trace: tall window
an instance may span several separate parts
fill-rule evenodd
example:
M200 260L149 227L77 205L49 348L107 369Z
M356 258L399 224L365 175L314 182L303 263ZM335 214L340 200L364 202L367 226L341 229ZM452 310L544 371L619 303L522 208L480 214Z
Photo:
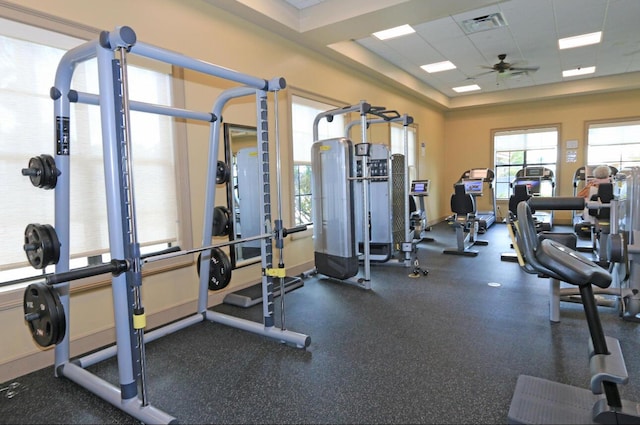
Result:
M85 41L32 26L0 19L0 114L0 174L3 178L0 195L3 199L0 254L0 282L36 274L27 262L23 246L25 229L28 223L54 224L54 191L35 188L20 171L28 166L29 158L44 154L54 156L53 102L49 96L58 64L65 51ZM148 250L156 250L178 242L178 206L176 184L176 164L174 160L174 122L168 117L131 111L131 136L136 214L144 219L136 221L139 243ZM90 260L108 261L109 250L100 115L98 106L72 103L70 117L71 164L70 175L70 247L73 267L86 266ZM132 100L171 106L171 78L169 66L162 70L129 66L129 92ZM77 66L71 85L73 90L90 93L98 93L97 63L95 59Z
M417 129L411 126L407 126L408 132L408 158L406 158L409 174L407 177L410 181L417 179L416 149ZM390 129L391 129L391 154L400 154L404 155L404 126L392 122Z
M311 223L312 219L311 166L311 147L313 143L313 123L318 114L338 107L311 99L292 95L292 115L293 152L294 206L295 225ZM345 136L345 115L336 115L330 124L326 119L319 120L318 129L319 140Z
M595 165L604 164L616 167L619 170L625 167L634 166L640 166L640 120L619 122L588 124L587 163L591 165Z
M493 136L494 148L494 158L496 181L496 199L508 199L511 193L510 185L515 178L518 171L528 166L542 166L551 170L555 177L557 160L558 130L554 127L540 128L503 131L496 131ZM551 196L551 193L540 193L545 196Z

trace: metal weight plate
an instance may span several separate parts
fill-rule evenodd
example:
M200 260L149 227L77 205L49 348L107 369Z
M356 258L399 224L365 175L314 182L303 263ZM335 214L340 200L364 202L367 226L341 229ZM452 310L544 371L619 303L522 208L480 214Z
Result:
M222 206L217 206L214 208L213 221L213 225L212 232L213 236L227 236L229 233L229 220L230 218L229 211L226 207Z
M66 328L66 321L63 307L55 290L49 286L43 283L34 283L27 287L24 294L23 306L25 318L30 331L35 342L42 347L46 347L61 342L65 336Z
M22 170L23 175L28 175L33 186L49 190L55 188L59 173L55 163L55 159L51 155L43 154L36 157L32 157L29 161L28 168Z
M58 170L55 163L55 159L50 155L42 154L41 157L44 164L44 171L42 181L42 188L47 190L54 189L57 183L58 174Z
M24 249L30 264L37 269L42 269L51 264L55 264L59 261L60 253L60 243L54 228L50 225L46 224L28 224L24 233Z
M223 184L229 182L230 172L228 165L224 162L219 160L217 163L216 174L216 184Z
M208 286L211 291L224 289L230 282L232 273L232 268L230 260L224 251L218 248L213 248L211 252L211 256L209 264L209 273ZM200 270L201 254L199 254L197 262L197 267L198 277L200 274Z

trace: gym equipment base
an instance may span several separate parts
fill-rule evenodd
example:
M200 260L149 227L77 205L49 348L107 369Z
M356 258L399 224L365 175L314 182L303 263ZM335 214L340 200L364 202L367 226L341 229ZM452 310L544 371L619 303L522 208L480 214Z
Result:
M235 292L226 295L223 301L224 303L245 308L253 306L262 302L262 285L259 283ZM304 285L304 283L302 279L298 277L286 277L285 278L285 294ZM274 284L274 289L273 294L274 298L280 296L280 291L279 284Z
M519 375L508 414L508 424L596 424L593 417L594 407L597 403L606 403L605 395L595 395L590 390L526 375ZM638 404L627 400L622 400L621 412L637 412ZM600 411L601 417L615 420L613 412ZM618 416L619 423L626 423L623 417Z

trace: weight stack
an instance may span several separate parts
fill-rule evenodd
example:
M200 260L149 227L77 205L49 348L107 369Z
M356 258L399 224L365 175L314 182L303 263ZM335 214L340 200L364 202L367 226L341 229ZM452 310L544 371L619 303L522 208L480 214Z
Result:
M358 273L358 259L355 247L353 196L352 169L351 160L353 152L353 146L351 140L344 138L336 138L313 142L311 150L311 157L313 178L312 197L313 204L314 256L317 273L340 279L345 279L354 276Z
M394 154L391 159L392 177L392 223L393 245L398 251L401 247L403 242L405 242L405 221L410 218L405 216L405 200L407 196L405 184L405 157L401 154Z

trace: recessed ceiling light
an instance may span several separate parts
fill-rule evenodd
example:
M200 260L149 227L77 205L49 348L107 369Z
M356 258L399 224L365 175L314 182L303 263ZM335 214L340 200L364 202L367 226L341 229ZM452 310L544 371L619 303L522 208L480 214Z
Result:
M380 40L384 40L401 36L409 34L416 32L410 25L406 24L401 26L400 26L381 31L373 33L372 35Z
M453 89L455 92L460 93L478 90L482 89L476 84L472 84L474 85L471 85L455 87Z
M449 61L443 61L441 62L434 63L423 65L421 67L422 69L429 73L434 73L449 70L457 68L454 64Z
M562 74L564 78L565 77L569 77L587 74L594 73L595 71L595 66L590 66L592 67L581 67L573 69L568 70L564 70Z
M602 36L602 31L570 37L564 38L558 40L559 45L559 49L566 49L589 45L594 44L601 42Z

